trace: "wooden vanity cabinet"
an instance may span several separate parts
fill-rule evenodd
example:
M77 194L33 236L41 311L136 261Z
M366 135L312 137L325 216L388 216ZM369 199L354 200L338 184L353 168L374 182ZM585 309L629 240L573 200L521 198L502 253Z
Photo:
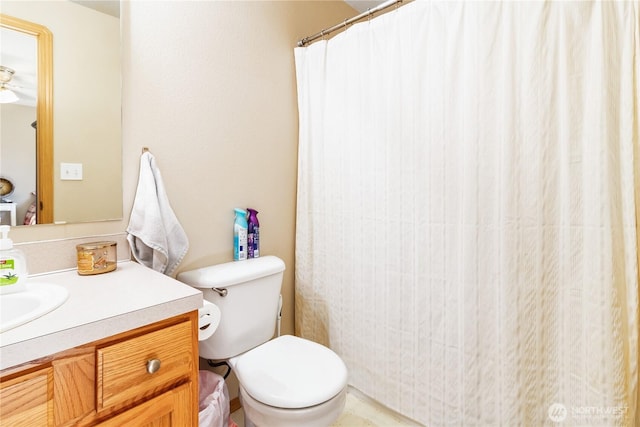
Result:
M0 373L0 426L56 426L198 426L198 388L197 311L194 311L82 346L15 368L10 368Z

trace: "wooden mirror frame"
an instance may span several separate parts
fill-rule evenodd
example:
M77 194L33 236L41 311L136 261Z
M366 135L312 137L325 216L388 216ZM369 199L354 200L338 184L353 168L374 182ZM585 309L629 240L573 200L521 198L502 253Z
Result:
M50 224L54 223L53 210L53 56L52 33L44 26L0 13L0 26L37 37L37 93L36 116L37 123L36 130L36 187L37 224Z

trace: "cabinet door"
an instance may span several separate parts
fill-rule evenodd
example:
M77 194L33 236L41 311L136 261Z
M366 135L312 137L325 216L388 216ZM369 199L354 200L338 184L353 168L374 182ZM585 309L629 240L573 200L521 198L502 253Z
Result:
M192 404L191 399L193 383L189 382L141 404L100 424L101 427L120 427L124 426L147 427L184 427L197 425L198 420L192 420Z
M2 416L2 425L14 427L53 426L53 373L51 368L47 368L18 377L0 384L0 412Z

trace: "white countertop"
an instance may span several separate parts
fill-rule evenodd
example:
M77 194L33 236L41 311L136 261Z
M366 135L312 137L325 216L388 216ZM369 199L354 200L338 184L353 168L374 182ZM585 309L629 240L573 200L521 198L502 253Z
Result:
M119 262L116 271L92 276L79 276L75 270L35 276L29 280L52 283L65 287L69 292L68 299L60 307L45 315L21 326L0 333L0 370L27 362L168 318L199 309L202 305L202 292L169 277L133 262Z

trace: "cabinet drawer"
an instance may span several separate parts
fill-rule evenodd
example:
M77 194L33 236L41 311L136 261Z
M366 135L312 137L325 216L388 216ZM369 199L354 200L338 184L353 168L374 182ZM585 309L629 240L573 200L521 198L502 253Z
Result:
M192 324L190 320L166 328L98 349L97 354L97 396L98 410L120 404L128 401L132 402L168 387L182 379L189 379L197 356L193 354L192 337ZM159 369L153 373L148 372L148 362L153 359L160 361Z

